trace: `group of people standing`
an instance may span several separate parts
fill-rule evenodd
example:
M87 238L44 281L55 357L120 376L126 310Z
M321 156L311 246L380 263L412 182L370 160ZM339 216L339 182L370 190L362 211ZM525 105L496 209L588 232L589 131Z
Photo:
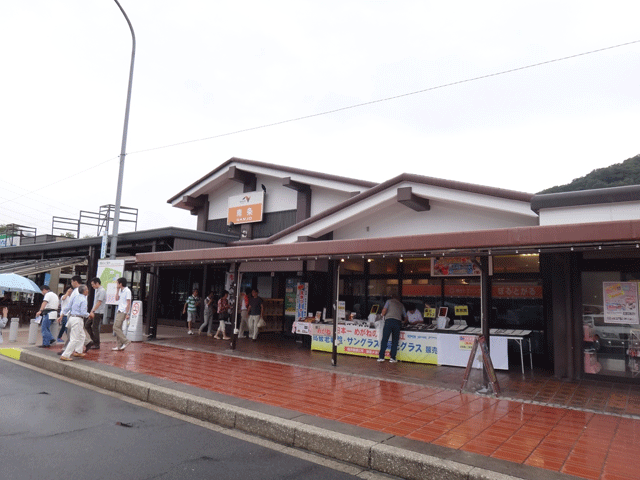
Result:
M65 361L70 361L75 357L84 357L88 349L100 349L100 327L105 312L106 302L106 292L99 277L93 278L90 283L95 292L93 306L88 310L87 298L89 293L88 285L82 284L80 275L71 278L71 286L66 288L64 293L60 299L46 284L41 287L44 298L39 310L36 315L41 317L41 329L43 342L40 348L49 348L56 343L50 329L52 321L57 321L60 326L57 342L65 344L64 349L60 354L60 360ZM117 280L116 300L118 304L113 329L116 339L116 347L111 349L115 351L124 350L131 342L124 334L122 327L123 323L130 317L132 298L131 291L127 286L127 280L123 276ZM66 343L62 338L66 331L67 335Z
M216 303L214 292L210 292L204 299L204 317L202 325L198 328L198 334L202 334L206 328L208 336L224 340L231 340L226 331L226 326L232 315L233 309L229 301L229 294L228 290L224 290ZM263 317L263 299L259 297L257 289L248 288L242 294L240 301L240 316L239 337L243 338L248 331L248 337L255 341L257 340L261 321ZM187 314L187 335L193 335L192 325L197 322L201 301L198 289L194 289L192 295L188 297L184 305L183 314ZM218 321L218 327L214 335L212 333L214 321Z

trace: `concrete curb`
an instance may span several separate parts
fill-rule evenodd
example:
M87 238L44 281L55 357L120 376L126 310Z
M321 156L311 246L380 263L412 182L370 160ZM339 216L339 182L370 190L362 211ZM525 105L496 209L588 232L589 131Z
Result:
M443 480L508 480L537 478L542 479L569 479L574 477L541 469L532 469L526 476L514 476L406 449L376 441L350 435L206 398L126 376L126 370L121 374L105 371L83 362L61 362L57 356L28 349L21 351L19 361L98 387L112 391L170 410L191 416L197 419L262 437L283 445L301 449L369 469L410 480L421 480L425 478L437 478ZM518 470L519 465L514 465L514 469Z

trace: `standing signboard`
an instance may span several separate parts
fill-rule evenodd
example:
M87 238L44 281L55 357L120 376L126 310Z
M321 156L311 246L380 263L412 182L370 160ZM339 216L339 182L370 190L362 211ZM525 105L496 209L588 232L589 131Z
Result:
M143 341L144 337L143 330L143 315L142 302L138 300L132 302L131 312L126 332L125 334L128 339L134 342L138 342Z
M118 303L115 298L117 287L117 279L124 276L124 260L99 260L96 276L101 279L101 284L106 291L106 304L111 305L117 305Z
M469 379L473 363L476 359L477 349L480 348L481 355L487 380L491 386L495 395L500 396L500 389L498 381L491 359L485 337L483 336L479 336L474 339L471 349L467 365L464 373L462 386L461 387L461 391L463 391Z

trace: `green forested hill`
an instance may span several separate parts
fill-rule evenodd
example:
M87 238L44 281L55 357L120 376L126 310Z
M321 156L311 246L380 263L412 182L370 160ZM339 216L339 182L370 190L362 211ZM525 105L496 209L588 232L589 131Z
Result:
M619 163L606 167L597 169L582 177L575 179L567 185L555 186L538 193L552 193L584 190L629 185L640 185L640 154Z

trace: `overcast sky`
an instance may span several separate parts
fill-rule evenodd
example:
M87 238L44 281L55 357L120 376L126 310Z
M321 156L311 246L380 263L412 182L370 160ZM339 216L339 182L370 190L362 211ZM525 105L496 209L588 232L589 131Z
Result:
M379 182L405 172L534 193L640 154L640 42L495 76L489 75L639 40L640 1L582 1L291 1L120 0L135 29L137 44L122 205L139 209L139 229L173 226L195 228L195 216L166 204L167 199L233 156ZM114 204L132 40L125 19L113 0L26 0L1 3L0 32L3 68L0 77L0 224L15 223L37 228L38 234L51 233L52 216L78 218L80 210L97 211L100 205ZM263 128L258 127L396 96L399 98ZM96 234L90 227L81 236Z

